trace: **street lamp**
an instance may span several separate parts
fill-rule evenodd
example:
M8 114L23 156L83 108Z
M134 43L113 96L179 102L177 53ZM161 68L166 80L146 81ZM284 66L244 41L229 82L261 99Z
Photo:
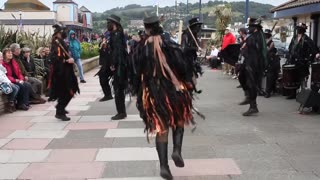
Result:
M245 18L245 23L246 23L249 16L249 0L246 0L246 5Z
M19 27L20 33L22 30L22 12L23 11L19 10L20 21L19 24L20 22Z
M201 12L202 6L201 0L199 0L199 17L201 22L202 20L202 16Z

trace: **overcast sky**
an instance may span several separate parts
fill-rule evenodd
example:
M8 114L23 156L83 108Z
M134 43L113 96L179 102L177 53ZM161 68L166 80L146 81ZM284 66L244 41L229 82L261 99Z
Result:
M110 9L117 7L121 7L125 6L129 4L153 5L154 5L159 1L159 5L162 6L160 7L173 5L175 4L175 0L73 0L78 4L80 8L83 4L84 5L90 10L93 12L103 12ZM273 5L278 5L288 1L289 0L267 0L269 1L263 0L249 0L252 1L263 3L267 3L266 2ZM52 2L55 0L39 0L43 3L52 9ZM6 0L0 0L0 6L2 7ZM189 3L199 2L199 0L189 0ZM182 2L186 3L188 1L186 0L178 0L178 2ZM225 0L228 1L242 1L240 0ZM202 2L207 2L210 0L202 0Z

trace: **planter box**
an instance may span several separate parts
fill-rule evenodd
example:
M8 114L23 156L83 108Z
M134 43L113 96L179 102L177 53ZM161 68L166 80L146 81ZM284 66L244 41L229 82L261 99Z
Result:
M82 60L82 64L84 73L85 73L99 66L99 56L94 57L89 59ZM76 72L75 72L78 77L79 75L78 70L79 69L75 68ZM76 64L75 67L77 67Z

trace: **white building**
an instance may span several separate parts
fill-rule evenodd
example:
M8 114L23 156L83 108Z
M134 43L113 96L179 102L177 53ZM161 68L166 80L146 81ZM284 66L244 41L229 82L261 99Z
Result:
M78 4L71 0L57 0L53 2L53 11L38 0L8 0L5 4L5 9L0 12L0 24L4 25L6 29L18 30L27 32L31 32L40 33L40 35L49 35L53 33L52 25L59 23L66 25L69 29L73 29L80 35L85 32L91 31L93 23L92 22L92 13L88 9L83 6L79 9Z

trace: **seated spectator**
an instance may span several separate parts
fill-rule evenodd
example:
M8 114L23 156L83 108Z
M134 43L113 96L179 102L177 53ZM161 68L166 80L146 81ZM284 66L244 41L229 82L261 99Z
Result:
M17 109L22 110L28 110L29 108L29 100L30 92L32 88L30 83L25 81L25 80L24 76L23 76L18 64L13 58L12 53L10 49L4 49L3 52L3 62L2 64L5 68L7 72L7 76L11 83L12 83L18 86L19 88L18 98Z
M39 103L45 103L45 100L41 98L42 91L42 82L38 79L36 77L36 67L34 61L34 60L31 56L31 49L26 47L24 47L22 53L22 62L24 67L28 74L27 78L26 78L28 82L30 82L31 85L36 94L40 97L39 99L41 102Z
M206 56L206 58L209 62L210 65L212 69L216 69L220 66L221 62L219 57L218 59L219 50L213 45L211 47L211 52L209 56Z
M16 111L15 104L16 98L18 94L19 90L19 86L16 85L12 83L11 82L8 78L6 74L7 74L7 71L5 67L4 68L2 64L3 62L3 56L1 51L0 54L0 84L6 83L5 84L11 87L12 91L11 93L7 94L8 96L8 101L5 106L5 111L10 113L14 113L12 112Z
M24 77L24 80L29 82L32 86L30 93L30 103L33 104L42 104L46 102L42 97L41 99L41 89L39 93L39 89L38 91L40 85L39 84L39 80L38 80L35 78L30 76L28 72L26 70L23 64L23 58L20 56L21 52L20 45L16 43L10 45L10 49L11 49L13 55L13 59L18 63L19 68L21 72ZM41 84L41 81L40 82Z
M39 47L36 52L36 56L35 57L39 59L43 59L44 55L44 47Z

